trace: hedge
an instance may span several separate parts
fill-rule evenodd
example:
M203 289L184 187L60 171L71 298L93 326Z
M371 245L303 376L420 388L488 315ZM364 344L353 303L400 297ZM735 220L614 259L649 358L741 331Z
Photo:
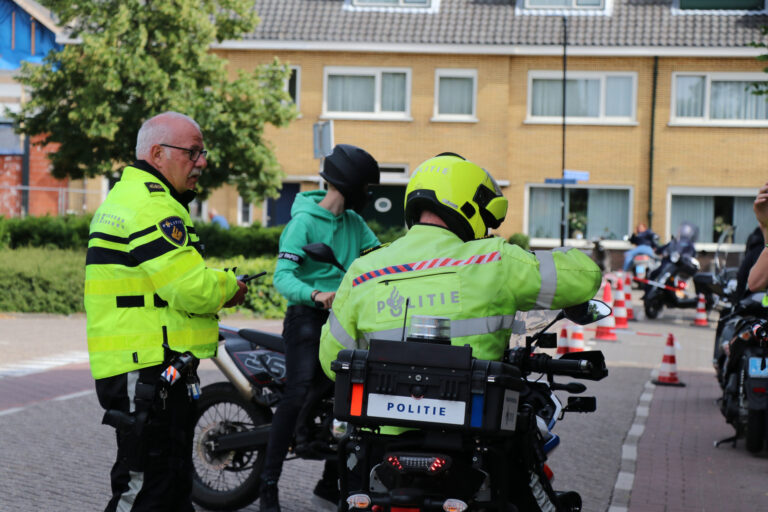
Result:
M20 248L13 250L0 248L0 288L4 291L0 295L0 311L10 312L71 314L84 311L83 297L85 272L85 251L42 248ZM242 256L228 259L209 258L205 261L211 268L231 268L236 266L239 274L245 273L252 274L264 270L268 272L266 276L249 282L249 289L244 306L225 310L226 312L243 311L252 311L255 316L270 318L281 318L284 314L286 303L284 299L272 286L272 277L277 258L257 258L247 259Z
M78 216L67 215L58 217L45 216L41 217L11 218L0 217L0 248L12 248L31 247L69 249L83 249L87 248L91 215ZM278 253L279 239L284 226L270 227L262 227L257 223L247 227L234 226L229 229L222 229L216 224L204 222L195 222L195 230L204 245L206 258L226 258L241 256L252 258L261 256L272 257ZM405 228L386 228L372 221L370 225L382 243L389 242L405 234Z

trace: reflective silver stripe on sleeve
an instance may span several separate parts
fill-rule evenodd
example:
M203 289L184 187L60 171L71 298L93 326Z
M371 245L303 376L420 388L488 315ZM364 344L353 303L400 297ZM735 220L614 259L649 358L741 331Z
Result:
M454 338L468 336L489 334L506 329L512 329L515 323L515 319L514 315L499 315L495 316L455 320L451 320L451 337ZM405 338L402 327L399 328L368 332L364 334L365 339L369 342L373 339L395 341L400 341Z
M536 307L543 309L550 309L555 295L557 282L557 274L552 251L538 251L534 253L539 263L539 268L541 279L541 287L536 300Z
M357 342L348 334L334 314L333 310L331 310L329 318L329 325L331 334L335 337L338 342L342 344L346 348L353 349L357 348Z

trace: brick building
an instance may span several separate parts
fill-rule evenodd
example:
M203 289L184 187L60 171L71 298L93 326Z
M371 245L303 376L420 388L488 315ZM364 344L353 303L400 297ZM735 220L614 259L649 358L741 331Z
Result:
M6 109L17 113L24 98L24 91L14 77L23 62L39 63L50 50L62 48L55 40L59 30L47 11L34 2L26 0L0 0L0 216L10 216L60 214L68 211L70 194L68 180L57 180L50 175L47 153L55 150L55 146L39 147L14 134L10 121L6 116Z

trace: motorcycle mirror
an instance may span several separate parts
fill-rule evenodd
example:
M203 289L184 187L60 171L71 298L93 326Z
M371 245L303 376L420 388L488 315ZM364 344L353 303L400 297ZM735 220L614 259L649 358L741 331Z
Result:
M302 250L312 259L319 262L331 264L346 273L346 269L339 263L331 247L323 243L320 242L316 243L308 244L302 247Z
M611 307L599 300L593 299L587 302L574 306L562 309L566 318L579 325L586 325L600 320L610 315L612 311Z

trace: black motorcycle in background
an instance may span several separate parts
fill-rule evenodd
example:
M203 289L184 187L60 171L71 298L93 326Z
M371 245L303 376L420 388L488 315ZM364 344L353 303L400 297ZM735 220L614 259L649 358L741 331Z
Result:
M750 308L752 312L761 312L762 317L747 315L737 320L735 337L723 342L723 350L725 357L722 369L723 396L720 402L720 409L727 422L735 428L734 436L714 442L716 446L730 441L735 446L738 439L745 438L747 450L752 453L760 452L764 448L768 410L768 319L768 309L764 308L760 311L756 308L757 297L752 296L743 302L750 302L744 306ZM764 294L754 294L760 296L760 304Z
M645 292L643 300L646 317L650 319L656 319L664 307L673 308L696 308L698 301L697 297L698 293L704 293L707 298L707 310L711 307L712 301L711 293L701 289L696 289L696 294L692 296L686 294L687 281L692 278L700 269L700 264L697 258L694 246L698 233L698 227L684 221L680 226L677 237L672 239L665 245L657 249L657 253L662 254L662 260L660 266L650 274L648 279L635 278L639 282L644 283Z

